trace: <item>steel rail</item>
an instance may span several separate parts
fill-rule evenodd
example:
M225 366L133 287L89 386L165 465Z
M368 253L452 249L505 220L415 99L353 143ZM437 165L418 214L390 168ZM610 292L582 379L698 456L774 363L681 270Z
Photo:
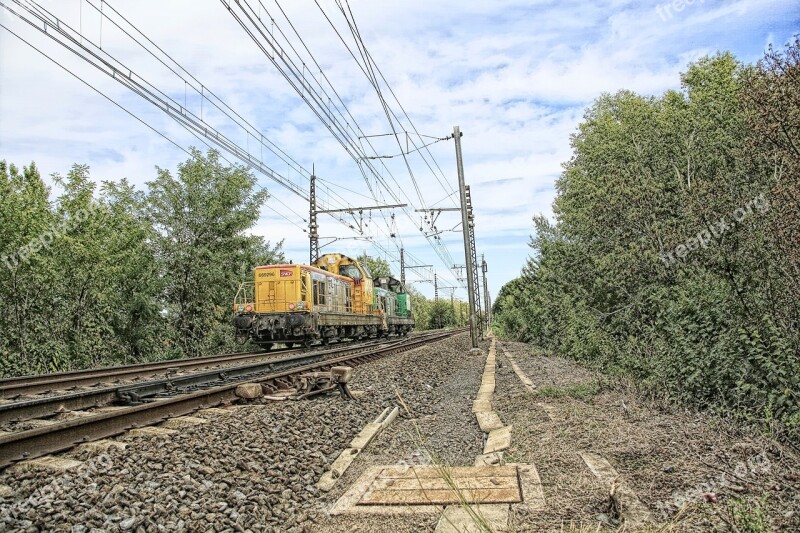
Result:
M141 383L130 384L120 387L118 394L121 401L131 404L142 402L154 397L172 396L182 390L200 387L207 387L211 384L225 382L241 381L251 379L268 371L284 370L303 363L310 363L336 354L342 355L355 353L389 343L403 342L392 339L377 339L367 343L355 344L347 344L343 346L294 356L275 359L250 365L234 366L221 369Z
M8 399L58 390L67 390L83 386L90 386L127 379L151 377L165 371L168 372L173 369L183 371L216 365L243 362L300 352L300 349L286 348L267 352L262 351L256 352L220 354L193 358L185 358L81 370L69 372L24 376L0 379L0 399Z
M23 395L30 395L59 389L59 386L64 389L83 386L96 385L100 383L136 377L150 377L160 372L167 371L174 368L178 370L189 370L201 367L260 359L299 350L286 349L278 351L265 352L230 353L194 358L186 358L84 370L69 372L17 377L0 380L0 398L5 399L12 398Z
M189 387L199 387L213 383L241 381L256 375L271 371L279 370L338 354L347 354L371 348L384 340L368 343L350 344L340 347L292 356L278 357L252 364L228 367L204 372L131 384L124 384L10 403L0 404L0 425L51 416L67 411L82 410L122 402L128 404L138 403L154 396L166 394L173 395Z
M129 429L158 423L168 418L186 415L198 410L237 400L235 391L238 384L233 383L175 397L87 417L83 417L0 437L0 469L15 462L69 449L79 444L120 434ZM434 336L411 339L407 342L362 353L334 358L258 377L254 382L270 382L304 372L329 369L334 366L345 364L357 364L388 355L412 349L425 344L461 333L463 328L439 333Z

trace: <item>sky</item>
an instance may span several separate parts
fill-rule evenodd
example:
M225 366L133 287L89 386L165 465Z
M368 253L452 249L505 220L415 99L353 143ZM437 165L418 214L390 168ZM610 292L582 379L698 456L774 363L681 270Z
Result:
M400 2L345 0L249 0L255 22L248 22L240 6L228 11L228 0L110 0L63 0L37 3L98 57L113 58L118 70L172 98L179 112L197 117L278 179L254 168L258 181L270 194L254 232L282 245L287 257L296 263L308 261L308 202L292 188L307 195L311 170L318 176L318 202L323 210L403 204L407 207L319 216L322 251L384 257L399 278L399 247L405 250L408 283L432 297L434 272L444 297L466 298L462 270L452 267L466 263L458 211L417 211L458 206L458 184L453 127L461 127L465 181L471 188L478 259L486 257L490 295L519 274L530 254L531 218L540 212L551 218L556 181L571 155L570 140L586 110L599 95L624 89L655 96L680 87L680 75L692 61L720 50L732 51L741 62L755 63L770 44L781 48L800 28L800 9L794 0L552 1L411 0ZM87 164L96 182L126 179L144 190L159 168L175 173L191 145L205 151L212 143L185 130L177 120L0 5L0 158L21 166L34 161L43 175L66 174L74 163ZM278 58L292 59L299 69L294 89L257 44L272 40L282 47ZM185 70L168 69L131 38L144 42L145 36ZM377 70L366 69L361 50L339 5L344 6ZM331 132L331 128L350 138L349 153ZM316 113L305 102L317 94L322 102ZM239 15L257 39L250 36L233 15ZM231 119L212 104L224 101ZM16 0L2 1L19 13ZM367 75L374 74L382 99ZM222 150L229 162L242 161ZM336 116L342 131L329 119Z

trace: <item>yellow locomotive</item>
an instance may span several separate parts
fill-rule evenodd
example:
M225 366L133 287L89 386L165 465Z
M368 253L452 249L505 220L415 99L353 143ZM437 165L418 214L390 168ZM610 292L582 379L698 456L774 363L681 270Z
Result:
M315 340L326 344L333 340L386 336L390 334L406 335L414 326L410 299L401 283L393 278L379 278L377 287L368 270L356 260L341 254L325 254L312 265L285 264L262 266L254 268L254 282L242 283L234 300L234 325L238 339L251 341L268 350L276 343L309 347Z

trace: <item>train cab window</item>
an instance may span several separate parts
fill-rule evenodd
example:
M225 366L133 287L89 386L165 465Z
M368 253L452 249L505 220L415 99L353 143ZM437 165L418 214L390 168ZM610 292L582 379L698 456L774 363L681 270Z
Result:
M327 300L326 296L327 286L326 282L322 280L313 280L312 287L312 293L313 301L314 305L325 305Z
M354 279L361 279L362 275L360 271L356 265L342 265L339 271L340 275L348 277Z

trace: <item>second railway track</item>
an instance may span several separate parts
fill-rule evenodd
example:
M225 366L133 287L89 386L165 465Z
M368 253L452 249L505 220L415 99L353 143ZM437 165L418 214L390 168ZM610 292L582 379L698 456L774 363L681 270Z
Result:
M281 357L247 357L234 360L226 367L182 375L170 375L153 380L133 382L98 388L91 388L0 404L0 428L7 428L11 425L19 425L33 419L45 419L65 412L78 411L117 404L134 405L229 383L238 383L250 379L254 379L266 373L284 370L305 364L330 358L355 353L396 341L378 340L365 343L349 343L325 350L306 352L291 350L280 352Z
M288 349L272 352L263 352L233 353L194 358L176 359L148 363L144 363L60 373L0 379L0 399L6 399L39 394L56 390L65 390L127 380L146 378L165 374L174 371L178 372L210 367L217 365L228 365L260 360L300 352L300 350Z
M157 392L148 396L148 401L109 412L96 413L0 436L0 469L17 461L68 449L78 444L115 435L132 428L157 423L169 418L185 415L197 410L236 400L235 388L245 380L271 384L304 372L326 370L337 365L356 365L375 358L407 350L459 333L462 330L450 330L370 347L360 345L346 348L338 353L349 351L346 355L335 355L332 350L276 359L248 367L262 367L260 371L247 367L235 367L224 370L232 372L239 368L240 378L224 384L215 384L212 380L199 390L190 391L184 387L180 394L169 397L159 397L158 391L163 391L168 380L159 380L135 386ZM93 401L107 401L106 405L118 402L129 386L117 386L98 391L87 391L74 396L74 403L61 405L58 410L81 409ZM37 403L23 402L33 411L52 414L55 404L51 399L43 398ZM28 416L19 411L13 416L11 407L5 407L6 419L14 416L18 418ZM92 394L98 394L94 400L86 400ZM144 399L139 395L138 402Z

